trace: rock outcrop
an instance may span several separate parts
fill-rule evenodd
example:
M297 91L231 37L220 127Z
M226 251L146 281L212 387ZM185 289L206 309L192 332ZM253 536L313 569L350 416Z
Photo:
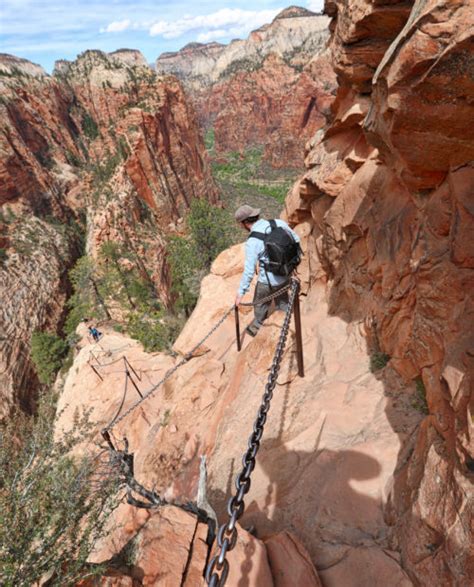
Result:
M326 279L330 313L344 318L349 324L366 323L369 352L382 354L404 383L416 382L419 396L418 404L427 414L411 440L403 441L385 509L386 520L393 526L392 545L402 553L402 564L417 584L462 585L473 573L472 556L467 545L471 542L473 446L472 441L472 404L474 308L473 240L474 143L469 121L473 120L473 16L471 3L439 1L428 2L350 5L343 2L327 2L326 9L333 17L331 47L339 84L331 126L313 138L306 160L308 171L287 199L287 217L293 222L307 221L311 226L313 259L321 266L313 277ZM387 396L394 382L382 376Z
M382 508L387 484L395 467L399 449L415 429L421 417L410 405L415 386L409 386L410 394L394 380L390 398L385 396L383 383L370 373L362 329L358 326L348 326L342 318L329 316L323 287L314 287L302 301L306 371L304 380L297 377L294 334L292 330L252 480L242 527L255 526L257 538L265 543L268 555L280 570L289 572L288 586L299 572L315 581L314 564L324 584L349 584L354 575L360 576L360 585L372 584L381 576L391 577L394 584L411 585L397 561L397 553L390 549ZM242 353L236 352L234 323L231 317L206 341L204 346L161 387L113 428L113 437L119 439L126 435L134 455L136 480L155 489L169 501L184 502L195 497L201 453L209 456L208 498L223 522L233 484L260 401L281 324L282 314L275 314L254 339L245 339ZM243 261L243 245L239 245L221 254L214 264L210 275L203 280L199 304L175 345L178 356L144 354L139 344L114 332L105 332L98 358L103 367L99 367L90 353L98 351L86 342L68 375L60 401L58 431L67 428L76 408L90 408L99 430L111 420L123 401L124 371L118 367L124 354L142 379L136 381L142 393L150 389L205 335L229 307L238 284ZM260 546L248 548L244 562L231 563L232 573L249 580L259 567ZM288 530L297 537L309 554L303 565L298 540L274 538L275 533ZM141 398L129 385L121 415ZM306 244L308 233L302 225L298 229ZM100 371L103 381L96 376L89 361ZM242 315L243 325L251 319L247 313Z
M227 45L212 43L205 45L195 43L188 45L177 53L161 55L156 63L157 71L174 73L182 80L190 95L203 129L213 129L216 154L232 151L244 151L248 146L265 145L264 159L274 167L287 168L302 166L304 143L324 124L332 101L335 84L334 75L325 52L328 18L301 8L292 7L281 12L272 23L252 32L247 40L236 40Z
M0 314L2 336L0 344L2 414L7 413L13 403L20 403L25 409L32 408L37 381L29 358L30 337L34 330L58 331L64 316L64 303L68 294L67 270L81 253L81 240L86 239L88 252L94 257L103 241L125 242L139 260L165 304L169 298L169 279L164 255L165 237L185 214L193 198L205 198L216 203L217 193L210 172L204 147L194 116L176 78L155 75L138 51L120 50L110 54L94 51L83 53L75 62L59 61L53 76L49 76L38 66L12 56L0 55L0 108L2 119L0 138L0 290L3 301Z

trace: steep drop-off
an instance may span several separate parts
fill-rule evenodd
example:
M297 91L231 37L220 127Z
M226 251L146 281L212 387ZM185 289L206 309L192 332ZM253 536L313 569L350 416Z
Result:
M157 71L173 73L182 80L193 102L202 127L213 132L216 154L232 151L242 152L250 146L265 145L264 160L276 168L297 168L302 165L304 144L325 122L333 96L335 81L325 50L328 34L328 18L301 8L292 7L281 12L272 23L252 32L247 40L236 40L227 45L212 43L205 45L195 43L188 45L178 52L162 54L156 62Z
M88 50L74 62L58 62L54 75L50 77L38 66L12 56L2 55L0 59L1 126L0 141L0 244L1 248L0 283L2 298L0 356L1 365L2 414L18 401L25 409L32 409L37 382L29 357L30 336L34 330L56 331L62 322L67 294L67 271L80 253L84 239L88 254L95 256L101 244L106 241L123 242L133 251L165 304L169 297L169 280L164 259L164 236L186 212L193 198L205 198L214 203L217 198L201 136L177 79L169 76L156 76L138 51L122 50L111 54Z

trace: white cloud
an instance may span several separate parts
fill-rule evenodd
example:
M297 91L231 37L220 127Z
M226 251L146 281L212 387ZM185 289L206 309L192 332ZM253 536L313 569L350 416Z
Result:
M271 21L282 9L253 11L238 9L224 8L210 14L194 16L187 14L177 20L161 20L146 24L137 22L132 23L128 20L118 21L113 22L103 29L104 32L113 32L122 31L127 28L140 29L148 28L150 36L161 36L166 39L178 38L188 33L194 32L199 33L199 38L205 39L218 38L235 34L243 35L260 26Z
M115 21L111 23L106 27L100 29L100 32L121 32L127 30L132 24L130 20L131 19L126 19L119 21Z
M324 7L324 0L308 0L307 3L307 8L312 11L315 12L322 12L322 11Z
M202 43L206 43L213 40L226 37L227 36L229 36L228 31L225 29L219 29L211 31L204 33L200 33L197 37L197 41Z

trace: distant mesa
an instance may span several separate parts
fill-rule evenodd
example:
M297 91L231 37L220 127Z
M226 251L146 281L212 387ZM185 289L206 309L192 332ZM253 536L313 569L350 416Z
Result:
M173 52L165 52L159 55L158 60L173 58L179 56L183 54L201 51L204 52L211 50L219 49L223 49L226 45L215 41L211 41L213 42L207 43L191 42L182 47L180 50Z
M111 59L125 66L144 66L150 68L150 64L146 60L144 56L139 50L126 48L121 48L110 53L94 49L85 51L77 56L76 61L70 61L62 59L56 61L54 66L53 75L66 75L73 64L83 60L99 58L107 59Z
M318 14L307 9L302 7L295 6L291 6L281 11L277 16L276 16L272 22L281 19L304 17L319 16Z
M122 48L108 54L111 57L117 60L125 65L132 66L145 66L150 67L146 59L142 53L138 50L126 48Z
M5 73L13 76L16 75L28 75L36 77L48 77L47 72L40 65L23 58L17 57L16 56L4 53L0 53L0 69Z

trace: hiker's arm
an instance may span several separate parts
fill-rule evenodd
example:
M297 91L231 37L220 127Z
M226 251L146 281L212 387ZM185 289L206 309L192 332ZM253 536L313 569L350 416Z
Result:
M246 241L245 250L245 262L244 269L237 294L237 296L242 297L248 290L255 272L258 259L257 247L259 242L257 239L251 238Z

